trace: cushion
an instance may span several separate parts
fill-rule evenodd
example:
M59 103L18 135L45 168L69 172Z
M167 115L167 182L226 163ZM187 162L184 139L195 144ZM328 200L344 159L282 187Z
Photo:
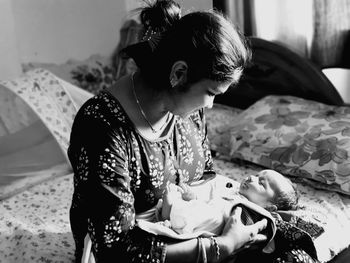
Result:
M236 108L231 107L224 105L215 103L211 109L205 109L205 114L207 122L207 133L211 150L224 155L228 155L230 152L229 141L230 143L229 131L235 124L236 119L239 114L243 110Z
M241 113L234 127L230 129L229 135L230 139L230 157L241 159L252 162L277 171L318 188L334 191L350 195L350 107L342 106L332 106L291 96L266 96Z
M78 60L70 60L65 63L61 64L47 63L33 63L23 64L22 67L24 72L38 68L42 68L47 70L51 72L60 78L81 88L94 94L98 93L101 90L113 84L116 80L116 71L112 65L112 61L110 58L99 55L93 55L85 60L80 61Z

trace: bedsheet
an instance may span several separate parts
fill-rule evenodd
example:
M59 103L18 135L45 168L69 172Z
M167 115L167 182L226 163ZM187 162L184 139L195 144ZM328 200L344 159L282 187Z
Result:
M297 183L297 187L300 193L299 205L304 208L292 212L297 216L302 217L305 221L313 223L324 228L324 233L314 239L314 242L318 257L321 262L326 262L330 260L335 256L345 249L349 247L350 243L350 236L344 233L349 233L350 229L350 198L337 193L320 190L304 185ZM251 164L240 162L240 164L228 161L224 156L223 158L216 158L215 164L216 168L221 174L234 179L240 181L249 174L253 174L262 169L261 167Z
M69 209L73 188L73 174L67 174L50 181L44 182L31 188L8 199L1 201L0 206L0 262L6 263L19 262L44 262L48 263L59 262L73 262L74 256L74 243L69 222Z
M0 262L58 262L73 262L74 256L74 242L70 231L69 216L69 210L73 189L73 174L68 174L39 184L0 203ZM350 244L350 236L346 234L350 232L350 198L334 193L318 190L298 184L301 193L300 204L306 208L295 212L300 216L323 226L325 230L323 234L314 240L320 262L327 262ZM222 157L216 157L214 164L218 173L240 181L249 174L253 174L262 168L253 165L233 163Z

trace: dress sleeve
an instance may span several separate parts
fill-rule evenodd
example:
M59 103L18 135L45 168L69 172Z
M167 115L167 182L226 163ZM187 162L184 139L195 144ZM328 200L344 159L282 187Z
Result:
M119 127L113 128L105 123L90 118L81 123L81 127L85 128L72 133L71 139L70 156L75 174L75 191L74 196L80 196L80 206L84 208L87 221L87 230L93 244L94 256L98 262L110 262L113 258L120 262L163 262L165 253L166 244L155 236L140 229L135 220L134 196L131 190L129 168L130 148L125 128ZM78 216L77 213L71 213L71 220L74 224L74 216ZM75 139L80 143L75 143Z

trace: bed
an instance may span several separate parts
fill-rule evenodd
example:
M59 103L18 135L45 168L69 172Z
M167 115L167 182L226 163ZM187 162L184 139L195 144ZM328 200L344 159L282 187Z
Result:
M333 86L318 68L281 45L252 37L250 41L253 52L253 59L239 86L230 88L226 94L217 97L213 108L206 110L208 125L208 134L217 172L239 181L245 176L270 166L284 172L294 180L301 193L301 204L304 208L287 215L293 218L302 219L309 225L318 227L316 233L310 235L313 239L320 261L333 263L350 262L350 235L345 234L350 232L350 196L346 176L347 166L338 166L347 161L347 152L339 150L347 146L346 141L350 127L345 118L350 114L343 105L343 100ZM0 91L3 98L7 98L7 109L0 102L1 127L7 127L0 141L0 166L7 169L0 169L0 262L74 262L74 245L69 223L69 210L73 188L73 175L65 154L68 144L69 129L75 114L80 105L93 94L77 87L45 69L32 69L15 81L4 81L0 83ZM332 153L330 162L326 151L322 157L310 154L310 149L316 149L321 145L310 143L326 136L334 136L339 132L343 136ZM320 158L325 165L330 165L343 176L341 183L327 173L320 171L313 173L309 170ZM31 161L22 166L19 160L14 166L9 165L11 154L19 152L23 155L12 155L12 160L32 156ZM8 146L5 151L4 145L9 145L10 138L20 146L15 149ZM271 140L270 130L278 131L279 140ZM290 164L296 159L296 165L302 159L306 165L296 168ZM43 108L52 110L48 116L42 114ZM33 156L33 149L40 149L41 155ZM18 140L24 133L29 139L22 142ZM33 100L33 93L38 93L41 99ZM14 125L13 132L8 128L10 122ZM9 122L10 117L21 121ZM288 147L280 142L292 143ZM264 127L264 133L260 132L259 127ZM10 113L10 107L17 113ZM327 126L327 133L321 129ZM321 110L329 114L319 114ZM332 130L327 124L331 121ZM56 153L48 156L47 152ZM309 127L312 131L310 138ZM290 161L287 166L286 158ZM305 156L309 156L308 163Z

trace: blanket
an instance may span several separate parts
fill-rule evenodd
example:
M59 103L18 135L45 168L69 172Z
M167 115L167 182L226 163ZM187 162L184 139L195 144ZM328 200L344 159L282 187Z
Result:
M271 262L275 263L282 262L292 263L296 262L317 263L318 261L315 247L313 243L313 238L310 234L290 220L286 221L277 213L271 213L259 206L247 200L239 198L232 202L232 209L238 206L242 207L242 214L241 219L244 224L251 224L265 217L268 221L268 226L265 232L268 238L267 242L258 249L254 248L254 250L248 249L242 250L236 253L226 261L227 263L254 262ZM184 240L199 237L208 237L213 235L213 233L203 230L190 233L184 233L180 234L168 227L155 221L157 211L156 206L150 210L142 214L137 215L137 225L143 230L154 234L179 240ZM213 190L225 196L235 194L234 192L228 192L225 188L228 182L234 184L238 183L224 176L217 175L214 180L209 181L197 194L202 198L206 200L208 193L213 193ZM87 234L85 241L84 253L82 262L87 263L95 263L91 248L91 240ZM298 260L303 259L303 261Z

